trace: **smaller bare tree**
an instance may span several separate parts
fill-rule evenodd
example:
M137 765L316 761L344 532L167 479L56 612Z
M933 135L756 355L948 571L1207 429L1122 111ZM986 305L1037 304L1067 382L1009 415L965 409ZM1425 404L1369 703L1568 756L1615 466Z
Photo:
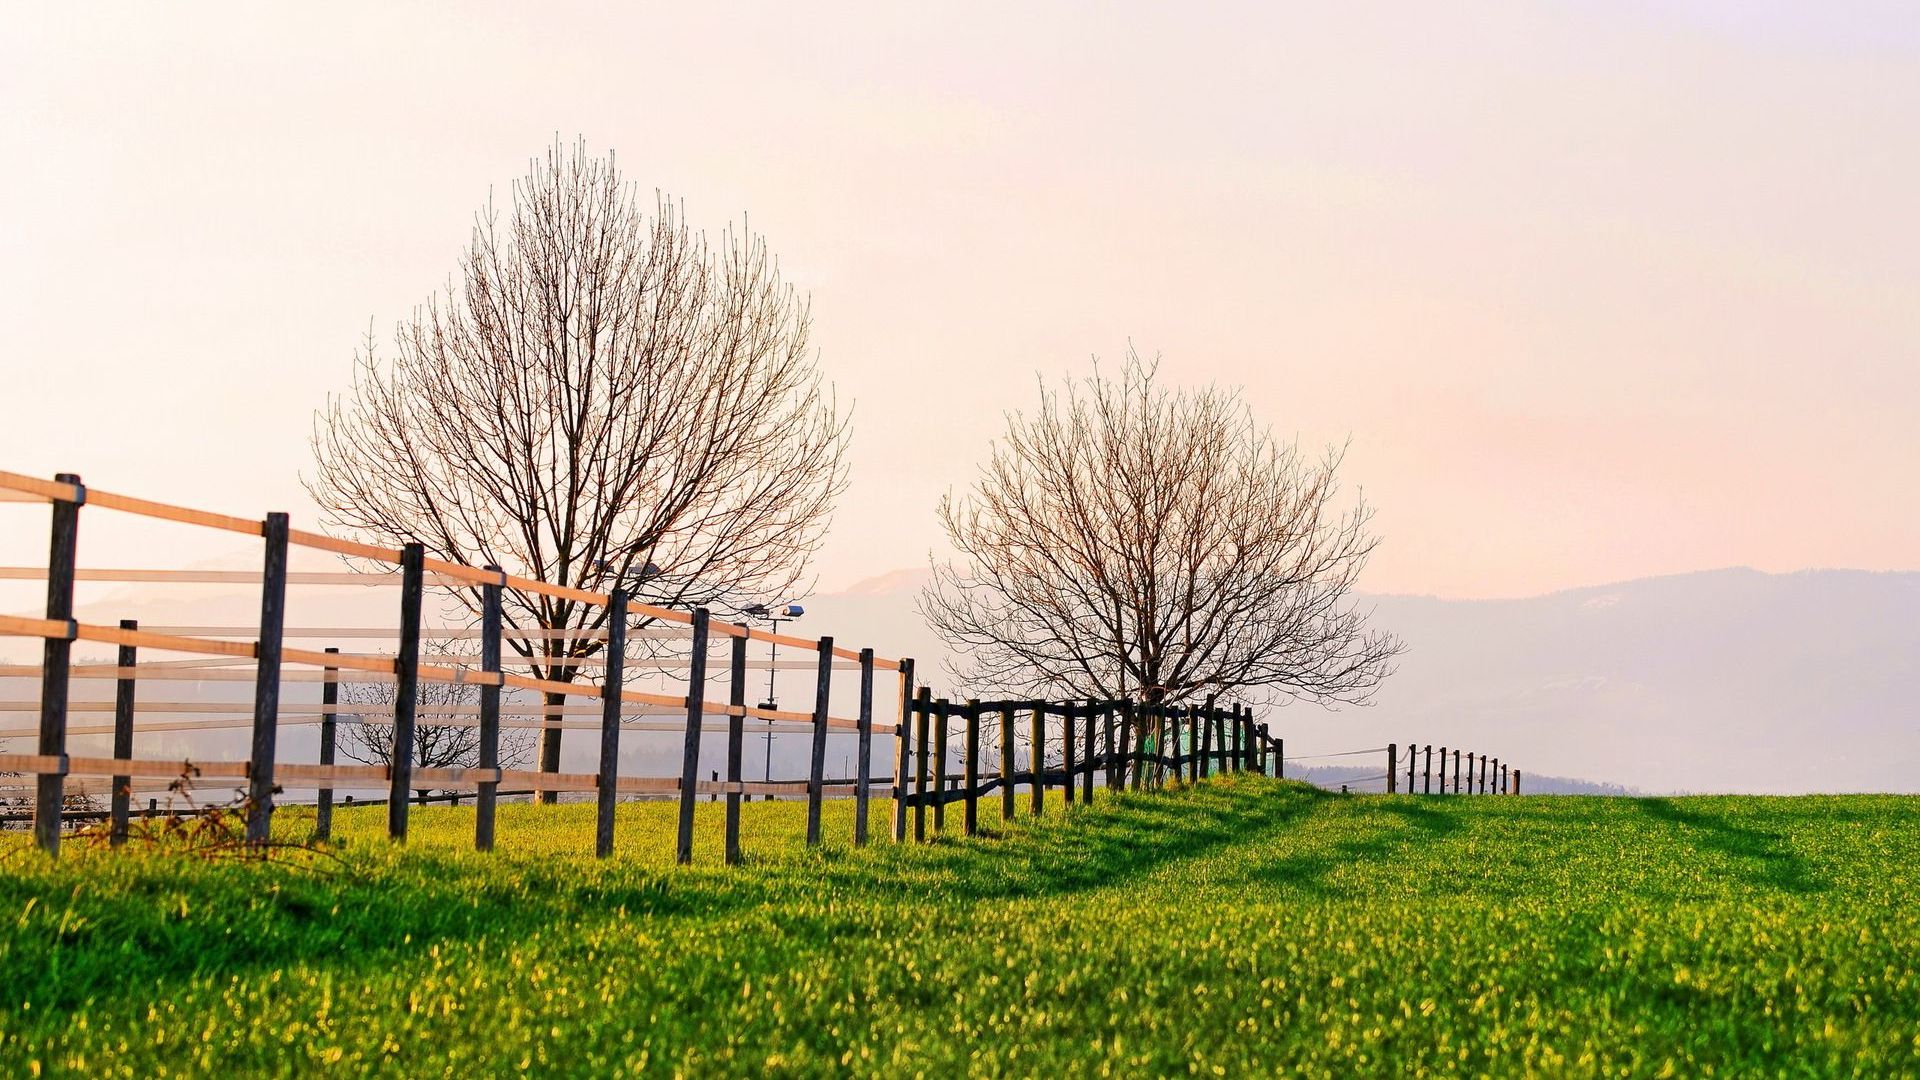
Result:
M1338 449L1312 459L1256 422L1237 392L1222 389L1168 390L1156 381L1156 366L1130 351L1117 379L1096 374L1058 394L1044 389L1035 412L1013 415L970 492L942 500L939 519L958 557L938 564L919 606L931 626L963 656L952 672L970 692L1180 702L1222 693L1278 702L1364 703L1388 672L1402 645L1393 635L1370 627L1353 589L1376 543L1365 501L1340 499Z
M469 708L478 702L477 685L422 680L417 686L415 735L412 758L415 768L474 768L480 765L480 738L476 714ZM341 714L343 737L339 748L348 758L366 764L391 767L393 760L393 711L396 687L391 683L348 683L341 686L341 703L365 710ZM532 733L519 729L502 729L498 756L502 767L511 768L523 763L533 747ZM434 789L416 788L416 795L423 799Z

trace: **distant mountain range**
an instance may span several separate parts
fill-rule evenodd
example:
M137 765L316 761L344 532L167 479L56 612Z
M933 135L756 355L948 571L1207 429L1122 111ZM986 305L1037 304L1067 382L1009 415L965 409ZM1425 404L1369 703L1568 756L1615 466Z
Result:
M1289 757L1413 742L1490 753L1528 772L1650 792L1920 791L1920 573L1823 570L1774 575L1744 568L1682 574L1565 591L1527 599L1471 601L1408 596L1365 596L1376 624L1403 636L1408 650L1371 707L1334 710L1299 704L1273 711L1268 723L1288 740ZM939 686L942 649L912 606L925 572L897 572L812 601L809 617L841 634L916 656L927 679Z
M1321 754L1412 742L1493 754L1533 777L1526 789L1571 791L1627 789L1646 792L1920 791L1920 574L1826 570L1779 574L1732 568L1626 582L1513 600L1468 601L1406 596L1366 596L1375 623L1404 637L1408 649L1372 707L1332 710L1301 704L1273 710L1265 717L1301 768L1316 767L1332 780L1384 772L1384 754L1325 760ZM917 659L919 678L944 693L946 649L920 618L913 603L928 572L902 569L805 600L807 615L782 631ZM146 624L243 624L257 617L257 600L247 586L142 586L89 587L77 613L88 622L138 615ZM390 589L346 587L299 589L290 606L290 622L305 625L387 625L398 596ZM774 772L797 775L805 740L782 735L774 746ZM674 738L654 736L629 740L634 754L677 761ZM809 699L808 672L780 673L778 697L789 702ZM244 684L172 683L165 691L244 697ZM37 660L37 644L13 641L15 662ZM12 680L0 697L32 697L29 680ZM591 738L569 738L569 756L591 754ZM18 714L6 726L30 726L32 717ZM852 690L851 680L836 680L836 696ZM92 697L112 690L92 683L83 692Z

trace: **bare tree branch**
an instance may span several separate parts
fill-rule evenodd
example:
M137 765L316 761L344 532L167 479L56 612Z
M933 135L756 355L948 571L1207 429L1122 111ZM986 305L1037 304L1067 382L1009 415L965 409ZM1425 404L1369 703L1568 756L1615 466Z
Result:
M1366 528L1372 512L1361 499L1338 506L1339 449L1310 460L1257 425L1236 391L1171 392L1156 386L1156 368L1130 350L1118 382L1096 374L1061 395L1042 387L1040 407L1031 415L1015 414L967 496L943 499L938 516L959 558L938 564L919 604L923 615L964 657L952 674L979 693L1016 692L1047 696L1181 700L1230 691L1278 700L1365 703L1403 646L1390 635L1368 629L1350 591L1377 542Z
M796 597L844 483L847 420L814 364L808 302L785 283L761 237L727 230L711 250L667 198L643 207L610 156L598 160L577 143L569 155L557 145L515 185L505 221L490 206L479 215L458 279L397 327L393 359L377 359L370 334L351 391L317 416L312 442L318 469L308 485L334 531L391 546L418 540L436 557L596 591L622 584L643 603L684 608L706 606L725 616L752 602ZM605 611L575 602L510 590L505 618L510 627L578 631L539 641L510 640L539 678L567 683L581 671L577 661L600 652ZM561 731L544 732L539 767L558 769Z

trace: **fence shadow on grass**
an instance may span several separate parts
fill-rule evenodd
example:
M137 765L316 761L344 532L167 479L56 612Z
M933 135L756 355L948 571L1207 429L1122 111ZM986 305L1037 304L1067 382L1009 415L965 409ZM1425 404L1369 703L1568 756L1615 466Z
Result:
M1728 861L1750 884L1800 894L1824 892L1830 886L1805 860L1792 851L1784 835L1738 825L1728 818L1691 807L1683 807L1668 798L1632 799L1631 803L1642 813L1661 822L1683 827L1674 832L1697 850L1731 857Z
M833 860L826 873L836 886L862 891L883 893L939 891L944 894L989 899L1056 896L1118 885L1153 872L1171 862L1193 858L1295 821L1332 796L1307 787L1258 781L1214 781L1194 786L1175 799L1158 792L1115 794L1091 812L1085 809L1020 820L1024 827L1015 838L944 842L919 851L903 848L876 859Z

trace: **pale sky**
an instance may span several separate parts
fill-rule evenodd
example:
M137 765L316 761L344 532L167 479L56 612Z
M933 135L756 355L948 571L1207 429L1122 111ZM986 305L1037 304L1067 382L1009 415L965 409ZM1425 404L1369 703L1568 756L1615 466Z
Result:
M80 473L98 486L238 514L315 514L298 483L312 411L347 383L352 348L371 320L381 334L449 278L476 209L556 137L617 151L629 179L673 193L712 232L746 213L814 302L821 367L856 406L852 482L819 565L824 589L927 559L939 493L968 483L1004 413L1034 400L1036 371L1055 381L1136 342L1176 382L1241 384L1261 419L1312 444L1352 438L1346 476L1375 503L1384 544L1363 585L1370 590L1498 597L1711 566L1920 568L1920 4L1612 3L1436 5L804 5L659 7L101 4L12 6L0 49L0 327L5 328L0 470ZM177 534L107 526L82 534L87 564L169 566L195 554ZM44 561L38 516L0 541L7 564Z

